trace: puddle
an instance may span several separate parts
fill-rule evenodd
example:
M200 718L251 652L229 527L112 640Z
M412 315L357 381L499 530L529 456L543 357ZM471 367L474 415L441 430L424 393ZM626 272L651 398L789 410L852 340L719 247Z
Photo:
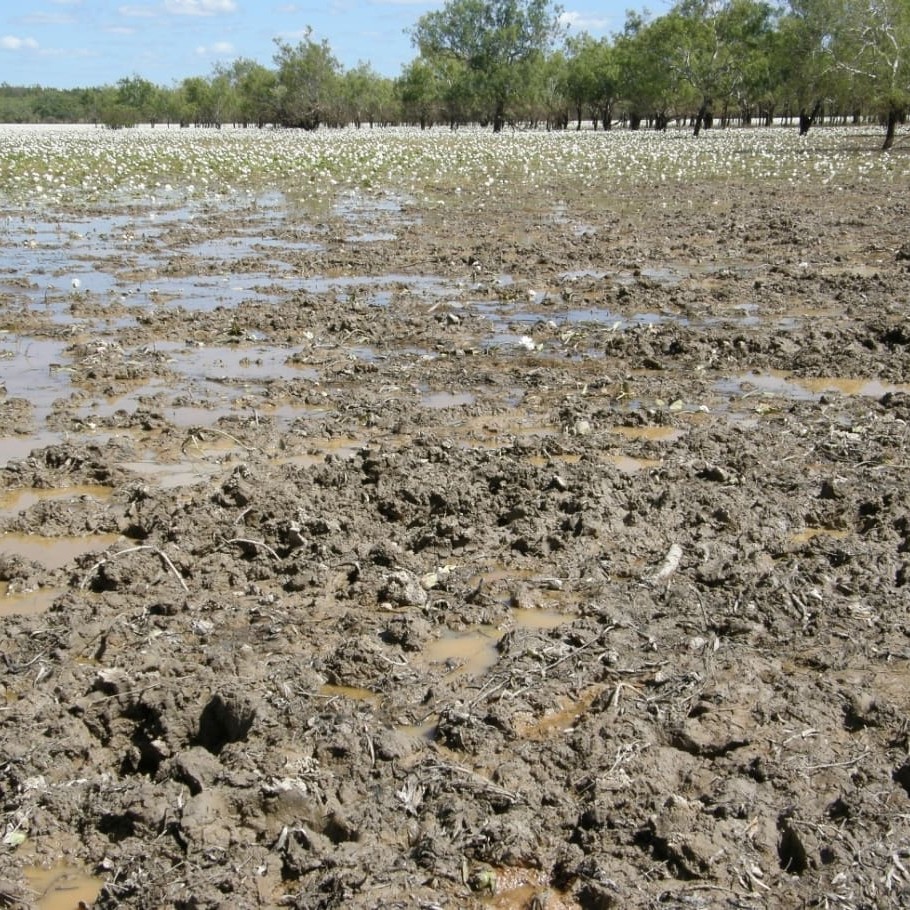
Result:
M411 293L419 292L428 297L439 298L451 296L451 287L440 277L428 275L418 275L403 273L394 273L376 276L354 276L346 274L318 276L304 279L297 279L294 283L294 288L317 294L323 294L333 291L366 288L374 295L391 286L400 287Z
M504 303L493 304L479 301L473 303L474 309L488 321L490 332L482 344L486 347L516 346L529 351L533 349L524 339L534 326L552 321L560 328L576 325L591 324L602 326L606 325L618 330L655 325L671 321L687 323L685 318L645 312L624 316L606 308L578 308L567 310L543 310L536 312L525 310L512 310Z
M809 527L790 534L790 541L797 544L802 544L807 543L816 537L823 536L836 540L840 540L846 538L849 532L843 529L834 529L819 527Z
M633 473L658 467L662 464L659 459L640 458L628 456L622 454L606 453L604 459L615 466L623 473Z
M83 870L65 863L60 863L50 868L28 867L24 870L24 878L36 897L28 904L32 910L77 910L82 906L90 906L97 898L103 886L102 880L92 876Z
M195 347L187 345L164 344L156 346L156 350L167 354L169 358L168 367L190 380L217 385L241 385L252 381L261 384L277 380L318 379L318 371L305 366L298 366L289 359L288 350L280 345L261 346L231 345Z
M478 626L466 631L446 632L443 636L428 643L420 655L428 664L444 664L450 675L460 675L481 676L495 665L498 658L496 644L503 634L494 626Z
M523 738L528 740L539 741L558 734L563 734L572 730L580 717L586 713L596 697L603 690L603 686L595 686L588 689L577 699L565 701L557 710L549 712L536 721L521 728L520 733Z
M13 461L19 461L28 457L32 451L59 444L63 438L63 434L43 433L27 436L12 436L0 437L0 464L7 464Z
M506 444L513 438L542 438L550 436L561 435L561 429L554 425L531 423L521 423L515 411L504 414L472 416L462 421L458 429L458 436L467 441L479 440L495 445Z
M731 396L742 396L765 395L800 400L816 400L827 392L834 392L853 397L871 397L878 398L889 392L910 392L910 384L891 384L863 378L835 377L795 377L784 372L752 372L715 382L714 391Z
M71 375L66 366L66 343L22 336L0 336L0 367L7 398L26 398L32 406L31 419L39 426L43 423L55 400L72 392Z
M86 553L102 550L121 538L118 534L112 533L73 537L48 537L39 535L16 533L0 534L0 552L40 563L50 570L61 568Z
M678 440L682 435L682 431L674 427L666 426L615 426L611 429L612 433L631 439L655 442L666 442Z
M121 462L118 466L139 475L163 490L170 490L192 485L210 478L223 470L222 465L195 461L186 461L171 463L164 463L152 459L145 461Z
M527 462L536 467L544 468L553 463L568 464L577 464L581 461L582 455L575 453L555 453L557 454L537 455L532 455L527 457Z
M910 391L910 384L893 384L883 383L877 380L871 380L856 378L821 377L821 378L795 378L790 380L805 388L813 394L820 395L830 391L835 391L847 396L873 397L878 398L889 392Z
M279 464L287 464L305 467L311 467L323 464L329 454L342 459L349 459L366 446L367 442L365 439L358 439L351 437L320 438L306 439L307 452L295 455L281 457L275 460Z
M366 243L387 242L394 241L396 237L395 233L385 232L365 232L358 234L345 236L345 242L354 243Z
M512 608L511 615L519 628L527 630L544 630L553 629L572 621L577 617L571 613L564 613L552 610L531 608Z
M57 597L63 593L64 589L52 588L43 588L33 592L15 593L9 594L9 582L0 582L0 616L25 615L38 615L48 611Z
M481 906L497 910L527 910L527 908L547 908L547 910L581 910L581 905L553 887L546 872L538 869L517 866L515 867L498 867L494 869L496 880L495 894L480 898Z
M482 676L494 666L499 658L497 644L504 633L501 629L488 625L478 625L462 631L447 631L440 637L429 642L421 653L421 660L431 665L444 664L450 676L470 675L476 677ZM542 631L556 628L575 619L575 615L554 610L526 607L510 609L510 616L516 628L531 631ZM487 573L483 573L485 578L491 577Z
M209 261L216 261L228 263L259 256L268 253L287 251L314 252L324 249L324 245L317 242L286 239L263 236L255 232L250 232L196 242L180 248L183 253ZM286 264L264 260L263 264L284 266Z
M327 684L320 687L318 695L323 698L330 699L340 698L346 700L376 705L380 703L382 696L378 693L366 688L337 684Z
M101 501L107 501L112 495L112 488L94 485L78 485L73 487L61 488L31 488L17 489L0 494L0 514L16 514L26 510L37 503L46 501L88 498Z
M473 394L466 392L454 393L456 392L437 392L424 395L421 399L421 406L432 409L442 409L466 406L474 404L476 399Z

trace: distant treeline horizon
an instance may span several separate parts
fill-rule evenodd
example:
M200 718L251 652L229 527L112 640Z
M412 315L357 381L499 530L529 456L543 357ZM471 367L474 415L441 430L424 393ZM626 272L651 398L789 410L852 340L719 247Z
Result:
M219 127L225 124L311 129L352 125L488 125L497 132L506 126L609 129L617 123L631 129L664 129L672 123L691 125L696 133L716 125L797 122L803 134L818 122L878 122L885 127L884 148L890 147L910 108L910 3L900 0L792 0L780 7L756 0L681 0L665 15L649 18L629 11L622 31L598 40L585 33L567 39L558 8L548 0L450 0L442 8L422 16L410 32L417 54L396 79L380 75L366 62L348 70L341 66L327 41L315 41L310 31L295 46L277 39L272 67L244 57L216 67L209 76L190 76L167 88L133 73L110 85L68 89L0 84L0 123L89 123L124 129L142 123Z

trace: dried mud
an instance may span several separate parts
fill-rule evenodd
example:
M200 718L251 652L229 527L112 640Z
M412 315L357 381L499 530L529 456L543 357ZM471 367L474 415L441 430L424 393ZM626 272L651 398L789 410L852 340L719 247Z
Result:
M4 394L0 397L2 638L0 903L30 905L57 887L33 875L46 866L94 907L742 907L898 907L910 903L910 499L908 199L863 184L830 191L712 183L591 199L584 187L560 187L561 204L492 197L481 212L465 198L427 207L397 196L344 195L330 212L305 212L271 196L158 214L64 212L43 226L17 215L7 222L0 292Z

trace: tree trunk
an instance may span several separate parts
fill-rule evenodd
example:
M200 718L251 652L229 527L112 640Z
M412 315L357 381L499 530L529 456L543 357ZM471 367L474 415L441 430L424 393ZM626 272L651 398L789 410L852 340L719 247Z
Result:
M493 122L493 132L498 133L502 131L505 122L504 113L504 102L501 100L497 100L494 113Z
M817 100L811 112L807 113L804 108L801 108L799 114L799 135L803 136L807 134L821 111L822 105L821 101Z
M890 150L893 146L895 139L896 129L901 113L896 106L892 104L889 107L886 122L886 135L881 150L886 151Z
M582 126L582 107L580 104L576 106L577 121L576 130L581 132Z
M705 98L703 101L695 117L694 132L694 136L698 137L703 127L708 129L710 125L710 99Z

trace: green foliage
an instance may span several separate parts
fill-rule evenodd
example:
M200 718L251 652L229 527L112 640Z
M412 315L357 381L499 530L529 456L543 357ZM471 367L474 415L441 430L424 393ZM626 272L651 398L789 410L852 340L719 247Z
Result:
M582 117L585 110L601 120L605 129L609 128L620 89L620 77L619 56L614 45L605 39L595 40L586 33L567 42L569 54L564 76L563 93L576 112L577 128L581 128Z
M432 125L437 116L441 92L441 85L436 68L422 57L419 57L405 67L395 86L405 119L418 123L424 129Z
M558 20L559 9L546 0L449 0L444 6L421 17L413 30L412 39L424 59L431 61L454 60L467 72L461 83L469 96L460 100L479 106L484 120L491 120L496 131L503 127L509 105L521 96L529 82L536 66L542 65L561 31Z
M310 30L296 46L277 39L273 68L243 57L215 69L209 77L191 77L170 88L158 87L137 74L120 79L115 85L62 91L50 88L0 85L0 122L93 122L119 129L139 123L278 125L312 130L322 126L399 123L491 124L496 132L509 122L565 128L572 119L579 130L587 118L606 128L619 116L634 129L645 123L661 130L674 120L694 122L696 134L719 118L772 123L774 116L797 117L805 133L821 114L881 119L887 127L885 146L892 144L897 126L910 110L910 0L790 0L778 9L768 0L679 0L661 17L629 12L622 32L600 40L583 33L561 43L560 8L548 0L448 0L439 8L420 17L410 33L418 54L394 81L379 74L366 62L344 71L326 40L315 41Z
M278 68L277 77L278 122L285 126L312 130L324 123L335 123L339 121L342 95L341 76L341 67L326 41L317 42L312 39L312 32L308 30L306 37L294 47L280 40L275 41L278 50L274 58Z

